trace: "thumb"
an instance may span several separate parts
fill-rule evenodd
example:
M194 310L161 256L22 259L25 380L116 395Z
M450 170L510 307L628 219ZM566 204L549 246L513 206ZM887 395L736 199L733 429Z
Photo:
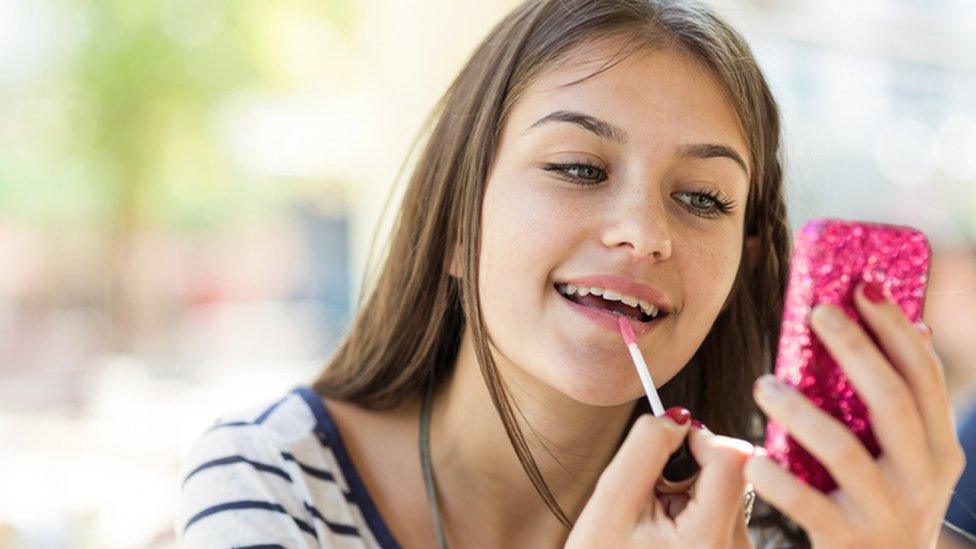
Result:
M634 422L625 440L600 477L591 499L605 500L598 505L611 505L623 512L632 512L635 519L642 512L653 493L653 489L669 456L681 445L688 431L690 414L684 408L673 408L667 411L675 417L685 416L684 424L680 425L670 416L657 417L644 413Z
M731 524L734 519L741 519L742 505L745 483L744 468L755 447L747 441L735 438L711 434L710 432L696 429L689 437L689 446L696 460L701 466L701 472L696 486L708 486L707 490L696 490L688 509L694 508L696 512L681 515L688 521L699 521L700 526L720 524Z

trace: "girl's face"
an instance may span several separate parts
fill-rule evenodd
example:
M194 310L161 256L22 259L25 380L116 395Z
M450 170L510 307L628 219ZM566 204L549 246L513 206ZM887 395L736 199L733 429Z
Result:
M496 362L503 372L543 393L556 391L582 403L607 406L626 403L643 395L642 386L619 332L588 319L555 288L557 284L589 276L616 275L658 291L673 311L637 339L657 387L667 382L689 361L706 336L729 295L741 258L745 207L749 183L749 152L736 114L716 78L690 58L672 51L641 51L599 75L567 87L559 87L591 73L616 49L611 43L582 56L577 64L540 76L517 102L504 126L487 185L483 211L480 295Z

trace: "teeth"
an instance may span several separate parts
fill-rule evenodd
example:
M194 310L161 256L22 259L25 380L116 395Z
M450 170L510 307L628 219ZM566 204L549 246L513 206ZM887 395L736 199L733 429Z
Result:
M571 284L561 284L556 286L560 292L569 295L575 294L582 296L591 295L601 296L606 300L620 301L632 307L639 307L646 314L653 318L658 316L660 310L658 306L649 303L632 296L625 295L609 290L597 287L592 287L578 286Z

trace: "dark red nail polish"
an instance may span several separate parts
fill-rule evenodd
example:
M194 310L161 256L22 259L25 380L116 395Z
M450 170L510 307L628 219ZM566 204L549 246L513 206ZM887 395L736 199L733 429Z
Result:
M683 407L677 406L669 408L665 411L665 415L667 416L679 425L685 425L691 418L690 411Z
M694 428L698 429L702 429L704 428L704 424L700 421L696 419L692 419L691 423Z
M886 299L881 285L876 282L870 282L864 286L863 291L865 296L873 303L880 303Z

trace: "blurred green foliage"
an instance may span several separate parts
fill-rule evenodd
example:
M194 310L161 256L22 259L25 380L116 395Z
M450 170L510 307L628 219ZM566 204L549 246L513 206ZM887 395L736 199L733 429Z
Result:
M236 167L226 145L220 142L214 118L222 102L238 92L288 86L269 51L277 36L267 31L267 21L285 14L292 18L309 16L329 23L340 36L350 39L355 13L350 0L260 2L255 0L212 0L206 3L187 0L52 0L51 11L69 19L68 28L81 29L78 40L68 43L62 64L49 71L41 88L24 93L0 93L10 97L7 108L18 116L12 123L17 141L0 149L0 214L38 226L72 227L80 223L103 225L121 233L146 224L186 230L210 229L277 204L286 196L281 186L266 184Z

